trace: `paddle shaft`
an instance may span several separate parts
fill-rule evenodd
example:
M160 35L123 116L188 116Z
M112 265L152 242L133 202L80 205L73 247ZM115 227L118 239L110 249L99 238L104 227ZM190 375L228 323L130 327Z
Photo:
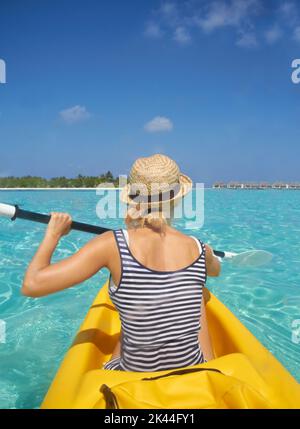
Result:
M49 215L39 213L21 209L17 205L13 206L4 204L0 204L1 208L0 213L1 214L8 217L13 221L17 218L23 219L45 224L49 223L51 216ZM101 234L108 231L111 231L111 229L106 228L81 222L73 221L71 225L71 229L79 231L84 232L95 234ZM214 255L225 259L227 252L215 250L213 250Z
M12 219L13 221L17 218L28 220L45 224L49 223L51 216L49 215L33 212L21 209L16 205L16 210L15 214ZM101 234L105 232L110 231L110 229L75 221L72 220L71 229L83 232L86 232L96 234Z

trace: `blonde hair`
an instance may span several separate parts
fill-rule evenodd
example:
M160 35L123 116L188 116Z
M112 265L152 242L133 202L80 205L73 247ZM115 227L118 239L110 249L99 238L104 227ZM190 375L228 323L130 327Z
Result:
M159 207L151 208L151 206L143 206L140 204L128 208L125 220L127 227L132 228L142 228L146 227L150 228L157 233L164 234L167 225L171 225L172 220L174 211L174 202L169 202L168 213L164 206L160 205Z

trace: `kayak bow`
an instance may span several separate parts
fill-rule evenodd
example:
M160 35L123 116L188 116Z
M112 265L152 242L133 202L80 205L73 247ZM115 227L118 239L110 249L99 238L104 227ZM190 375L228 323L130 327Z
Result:
M209 362L185 368L211 368L221 371L224 376L233 377L252 391L251 395L245 394L243 390L232 402L217 406L223 408L300 408L300 385L280 363L218 299L205 288L204 295L206 307L206 314L215 358ZM119 339L121 326L118 314L108 295L108 287L107 282L99 293L89 310L85 320L64 359L42 404L42 408L105 408L106 404L104 396L100 389L102 385L113 387L122 383L166 374L171 371L162 371L150 373L118 371L101 369L104 363L110 359L113 351ZM186 395L178 408L216 408L214 399L220 392L222 385L207 383L196 397L192 395ZM125 395L125 408L135 408L136 399L146 401L146 398L137 398L133 396ZM156 408L163 408L160 395L156 395L157 390L149 384L150 394L156 398ZM168 409L168 394L163 394ZM195 373L194 377L199 377L199 373ZM150 408L146 405L142 408Z

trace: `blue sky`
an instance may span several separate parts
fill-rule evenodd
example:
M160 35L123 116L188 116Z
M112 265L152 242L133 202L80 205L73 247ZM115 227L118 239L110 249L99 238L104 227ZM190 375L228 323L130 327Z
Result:
M292 1L235 0L203 1L135 1L57 0L33 1L2 0L0 19L0 57L6 61L7 83L0 85L0 175L39 175L50 177L59 175L74 176L80 173L95 175L110 170L115 174L127 174L134 158L161 152L173 157L184 171L197 181L209 184L216 180L299 180L300 136L300 84L294 84L291 79L293 59L300 58L300 2Z

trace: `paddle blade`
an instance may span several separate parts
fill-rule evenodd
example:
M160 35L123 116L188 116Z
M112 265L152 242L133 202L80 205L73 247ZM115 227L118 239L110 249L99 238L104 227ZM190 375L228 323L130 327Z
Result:
M251 250L249 251L243 252L236 255L230 258L231 262L235 265L240 266L251 267L255 267L267 264L268 263L272 260L273 256L271 253L263 250Z

